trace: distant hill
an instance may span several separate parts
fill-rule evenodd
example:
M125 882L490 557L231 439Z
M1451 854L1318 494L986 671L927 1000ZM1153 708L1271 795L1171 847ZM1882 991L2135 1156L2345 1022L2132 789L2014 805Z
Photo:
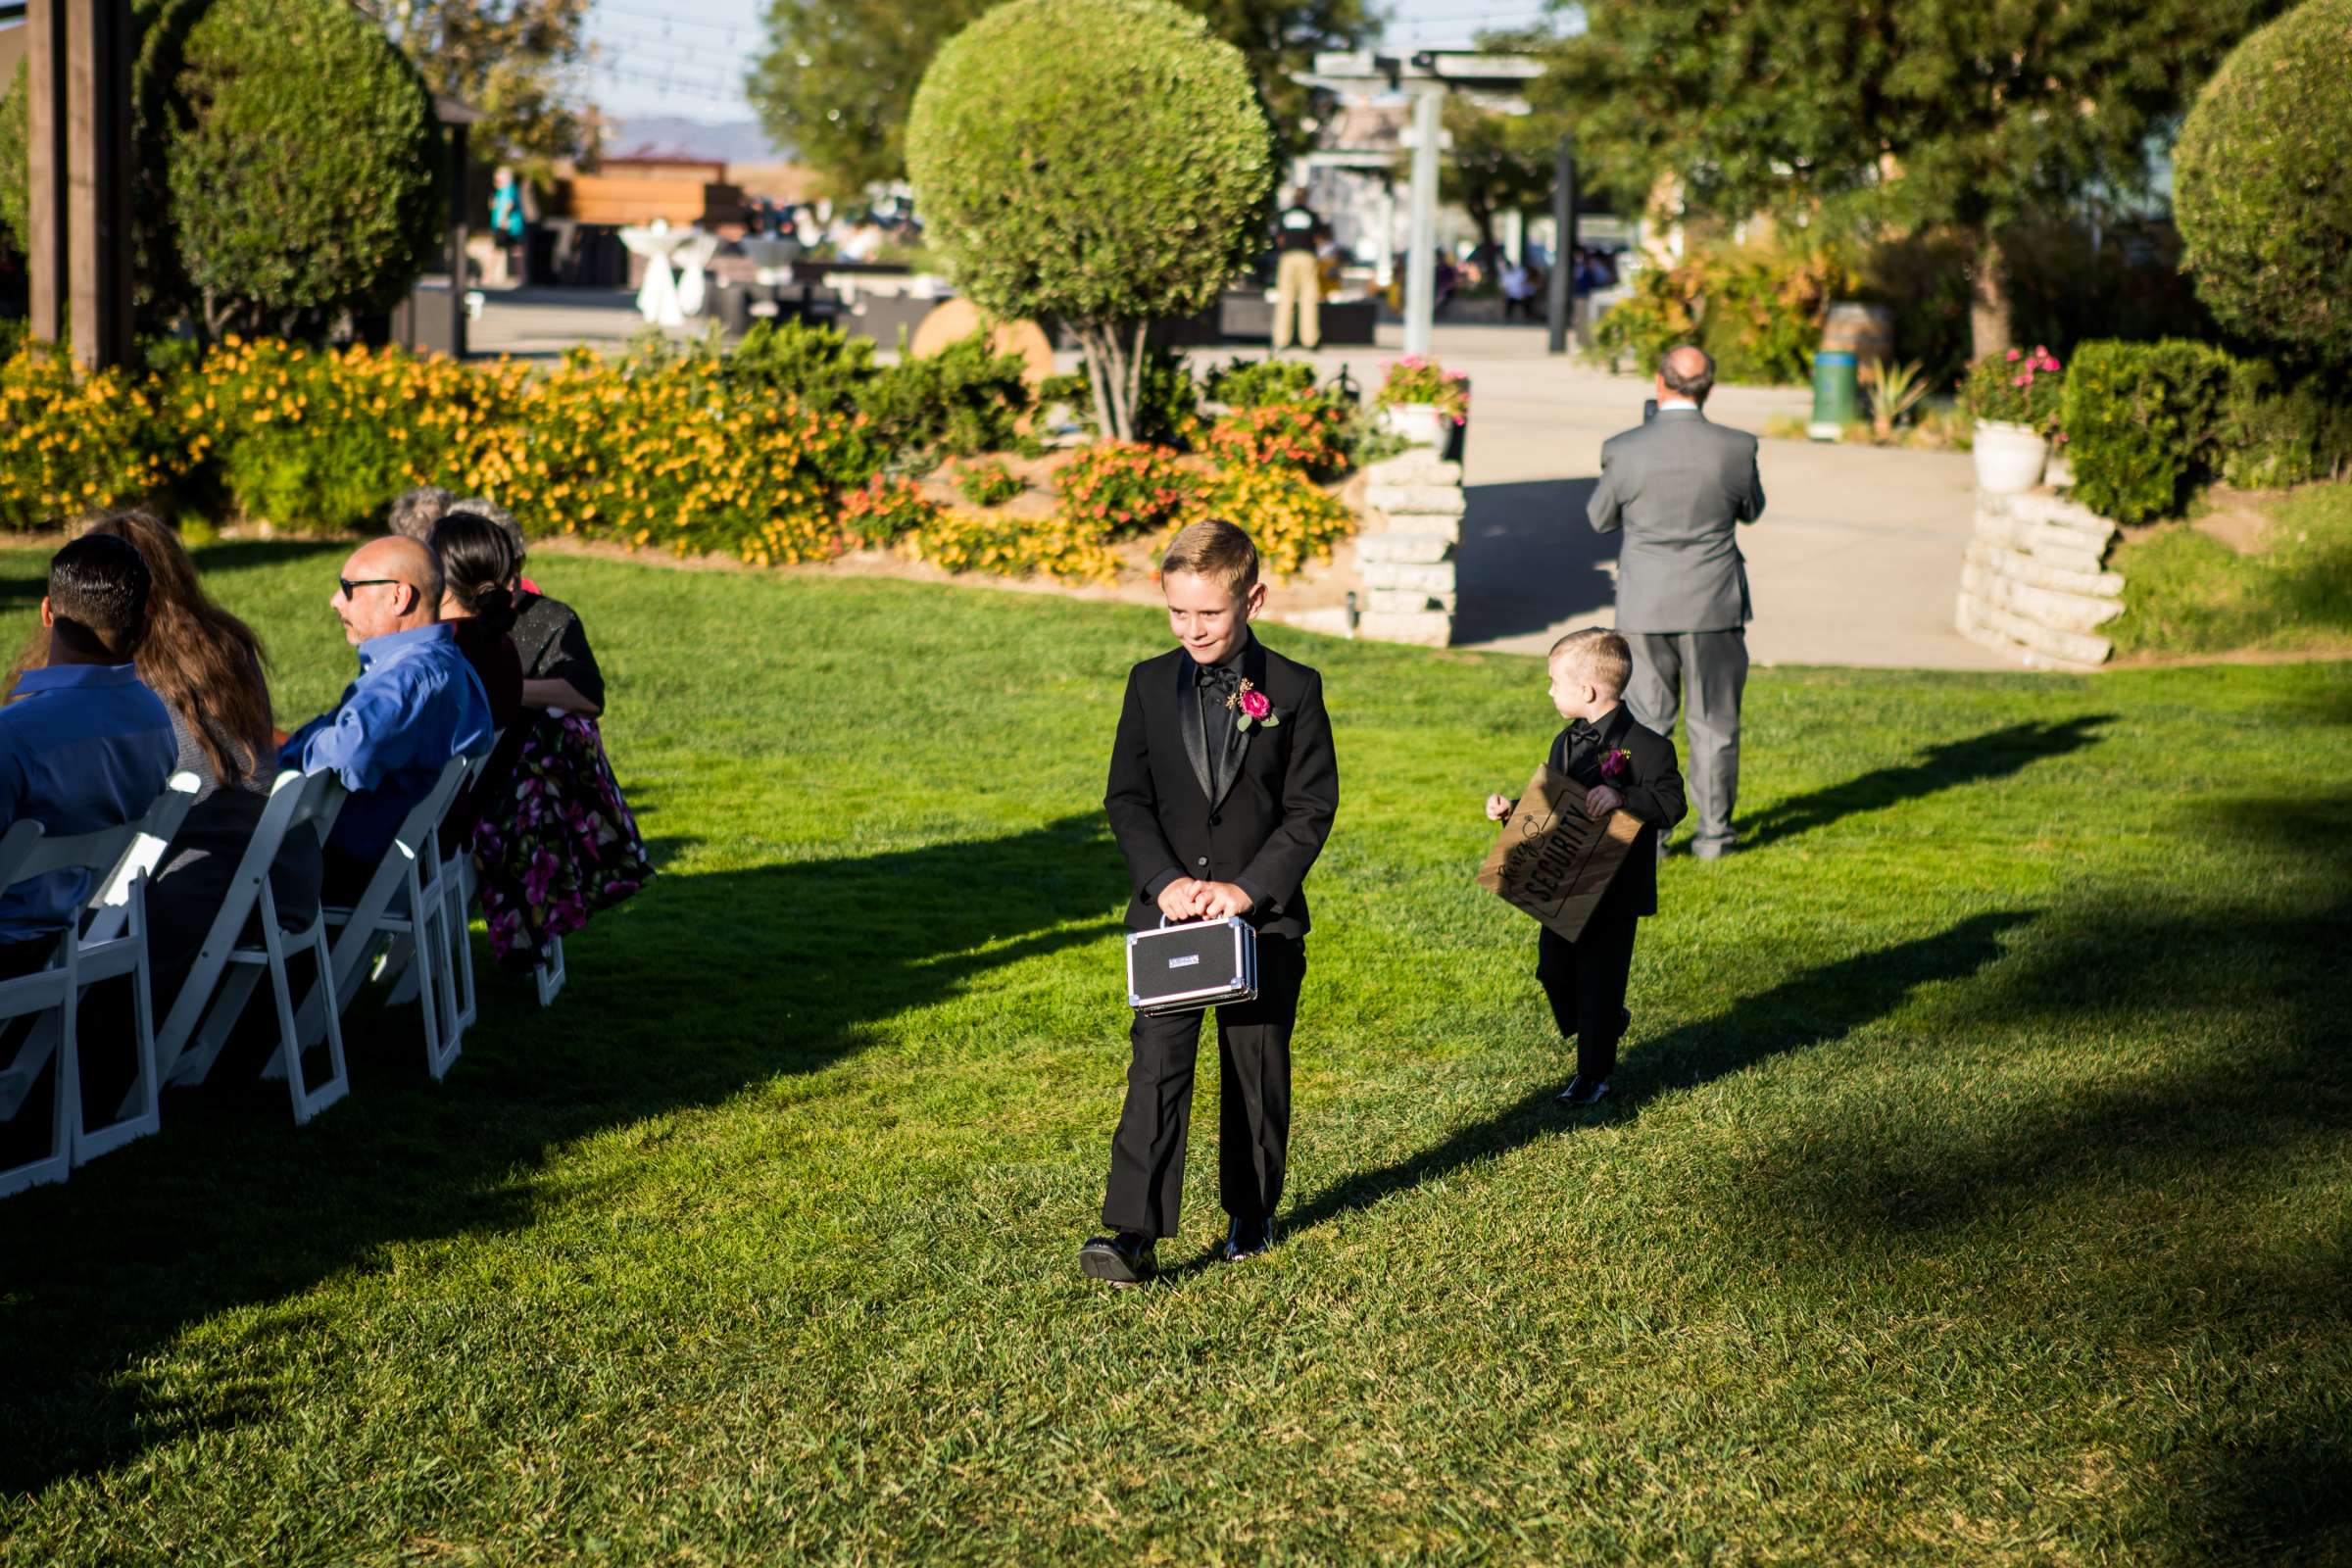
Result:
M776 147L755 121L710 123L673 117L651 117L608 122L604 152L607 157L670 156L743 164L768 164L788 161L789 153Z

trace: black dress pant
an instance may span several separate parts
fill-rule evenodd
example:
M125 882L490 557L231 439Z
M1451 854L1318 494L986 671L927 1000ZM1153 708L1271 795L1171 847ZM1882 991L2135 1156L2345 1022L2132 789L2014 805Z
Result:
M1538 973L1563 1039L1573 1036L1577 1041L1577 1074L1592 1080L1605 1080L1614 1072L1623 1025L1625 1002L1638 919L1630 910L1604 907L1596 910L1580 938L1572 944L1545 927L1540 931Z
M1290 1046L1305 965L1304 942L1261 935L1258 943L1259 996L1253 1004L1215 1008L1220 1060L1220 1188L1223 1207L1235 1218L1253 1221L1275 1213L1285 1182L1290 1122ZM1109 1228L1162 1238L1177 1234L1201 1013L1135 1017L1131 1032L1132 1056L1125 1103L1114 1139L1102 1220Z

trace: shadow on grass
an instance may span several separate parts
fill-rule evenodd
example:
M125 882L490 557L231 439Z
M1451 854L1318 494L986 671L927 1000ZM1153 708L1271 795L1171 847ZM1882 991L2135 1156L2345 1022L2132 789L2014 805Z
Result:
M2352 1120L2352 789L2297 797L2201 802L2177 829L2247 861L2258 901L2222 906L2188 885L2162 902L2083 898L2037 926L1963 1004L1993 1041L2029 1025L2147 1039L2110 1077L2087 1078L2052 1058L2046 1090L2029 1080L2003 1097L1997 1115L1958 1116L1933 1106L1869 1128L1805 1128L1800 1146L1765 1150L1736 1188L1756 1210L1743 1235L1795 1234L1820 1248L1774 1263L1838 1277L1915 1255L1975 1254L1985 1269L1984 1236L2066 1232L2067 1269L1982 1294L1975 1311L2020 1314L2019 1333L2078 1343L2062 1361L2215 1366L2238 1391L2181 1402L2159 1397L2132 1436L2159 1475L2141 1529L2171 1540L2190 1560L2352 1561L2352 1231L2333 1179Z
M1880 811L1944 790L2012 776L2034 762L2076 751L2097 742L2099 730L2116 719L2114 714L2092 714L2056 721L2025 721L1963 740L1931 747L1917 762L1873 771L1829 788L1780 801L1741 826L1749 848L1798 836L1855 814Z
M1606 1116L1612 1120L1639 1114L1642 1104L1659 1094L1720 1078L1781 1054L1832 1043L1900 1007L1922 985L1971 978L2003 956L2003 934L2035 919L2034 911L2021 910L1975 915L1940 933L1805 970L1759 995L1743 999L1718 1017L1683 1026L1653 1041L1631 1036ZM1548 1085L1435 1146L1386 1166L1350 1177L1293 1211L1288 1224L1296 1232L1369 1207L1390 1195L1444 1177L1480 1160L1590 1123L1586 1116L1556 1103L1557 1086Z
M360 996L349 1015L354 1094L303 1130L289 1125L281 1086L232 1085L166 1098L166 1133L88 1166L69 1183L0 1202L0 1495L122 1463L150 1446L270 1414L267 1387L192 1388L141 1368L190 1325L236 1307L280 1301L340 1271L368 1268L387 1245L517 1229L533 1219L528 1170L564 1143L674 1110L714 1104L776 1075L815 1071L861 1049L873 1025L954 996L995 968L1108 935L1126 889L1118 858L1098 816L1088 813L1005 837L729 872L662 876L568 943L571 984L553 1011L485 974L481 1017L446 1084L425 1079L414 1008L384 1008L378 990Z

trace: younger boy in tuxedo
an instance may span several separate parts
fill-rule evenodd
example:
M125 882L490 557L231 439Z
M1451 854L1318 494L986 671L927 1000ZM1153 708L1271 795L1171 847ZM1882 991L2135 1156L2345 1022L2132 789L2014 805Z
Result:
M1639 917L1656 913L1657 841L1687 814L1685 788L1671 741L1637 722L1619 700L1632 672L1631 651L1623 635L1596 628L1567 634L1554 644L1548 660L1548 694L1568 726L1555 739L1546 763L1552 774L1569 776L1587 789L1586 809L1595 821L1622 808L1644 824L1580 937L1571 943L1546 928L1540 928L1538 971L1562 1037L1578 1041L1577 1074L1557 1099L1571 1105L1590 1105L1607 1094L1621 1037L1631 1021L1624 1004ZM1487 815L1497 822L1510 816L1517 801L1494 793L1487 803Z
M1290 1046L1304 970L1308 909L1301 883L1329 835L1339 800L1336 760L1318 672L1265 649L1250 628L1266 600L1255 546L1240 526L1211 518L1180 531L1164 555L1160 574L1176 650L1135 665L1129 677L1110 764L1105 808L1135 889L1125 913L1131 929L1240 915L1256 929L1260 995L1250 1004L1216 1008L1221 1086L1220 1189L1231 1223L1220 1256L1238 1262L1270 1247L1285 1177L1290 1120ZM1200 1014L1134 1017L1127 1095L1114 1140L1102 1220L1112 1233L1088 1242L1080 1253L1084 1273L1119 1285L1137 1285L1153 1273L1156 1239L1177 1233Z

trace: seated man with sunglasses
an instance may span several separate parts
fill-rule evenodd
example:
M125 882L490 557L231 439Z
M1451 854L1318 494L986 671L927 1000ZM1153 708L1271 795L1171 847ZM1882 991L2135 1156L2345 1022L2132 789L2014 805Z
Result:
M323 896L329 904L344 905L361 895L407 813L425 796L453 756L482 756L492 747L493 731L488 697L440 613L444 586L440 564L427 547L393 535L367 543L349 558L330 603L358 656L361 670L335 708L295 731L280 751L280 763L310 773L334 771L351 792L323 851Z

